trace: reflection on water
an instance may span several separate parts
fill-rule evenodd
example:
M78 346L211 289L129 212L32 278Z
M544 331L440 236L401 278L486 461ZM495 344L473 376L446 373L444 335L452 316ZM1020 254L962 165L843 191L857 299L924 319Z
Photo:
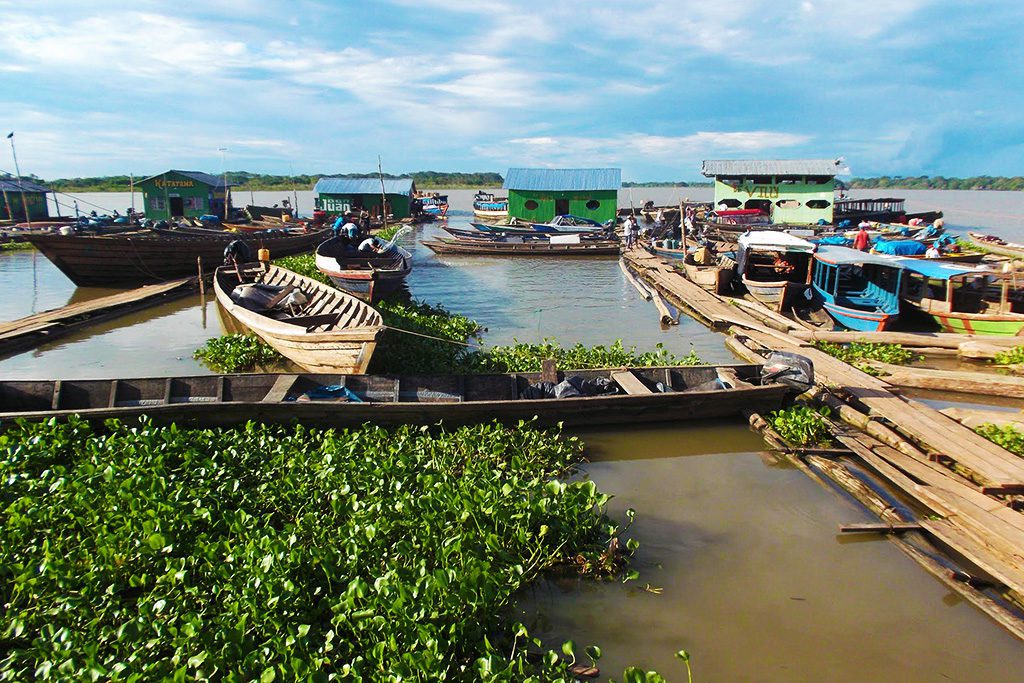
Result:
M871 519L866 513L793 469L766 467L754 450L756 440L740 422L733 425L582 436L599 451L584 473L613 496L611 513L621 520L626 506L638 510L632 534L642 543L633 565L642 576L630 584L571 579L546 581L523 597L517 617L553 648L566 639L603 646L602 674L618 678L626 664L659 670L671 680L686 680L672 653L687 648L698 681L1016 681L1024 661L1024 648L977 611L959 601L946 602L948 591L887 541L839 543L837 524Z

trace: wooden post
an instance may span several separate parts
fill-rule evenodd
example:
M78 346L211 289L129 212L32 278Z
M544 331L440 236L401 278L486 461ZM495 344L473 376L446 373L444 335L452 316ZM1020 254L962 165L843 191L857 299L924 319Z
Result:
M382 173L382 168L381 157L378 155L378 173L382 190L382 202L381 206L382 226L382 230L387 230L387 210L386 193L384 181Z
M197 256L198 280L199 285L199 289L201 296L205 295L204 272L203 274L202 260L201 256Z
M6 188L3 191L3 195L5 206L7 213L7 218L13 222L13 215L11 207L10 202Z
M558 382L558 375L556 363L554 359L549 358L542 360L541 379L543 381L549 382L557 384Z
M680 201L680 227L682 246L682 250L684 254L683 260L685 261L686 255L688 248L687 241L686 228L684 220L684 206L682 201Z

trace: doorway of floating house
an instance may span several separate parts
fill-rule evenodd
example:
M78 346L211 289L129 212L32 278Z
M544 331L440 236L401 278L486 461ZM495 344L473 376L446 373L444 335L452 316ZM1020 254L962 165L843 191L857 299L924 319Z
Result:
M179 217L184 216L184 205L182 197L169 197L170 217Z
M770 200L758 199L749 199L744 204L744 209L756 209L768 216L772 216L772 203Z
M555 199L555 215L565 215L569 214L569 199Z

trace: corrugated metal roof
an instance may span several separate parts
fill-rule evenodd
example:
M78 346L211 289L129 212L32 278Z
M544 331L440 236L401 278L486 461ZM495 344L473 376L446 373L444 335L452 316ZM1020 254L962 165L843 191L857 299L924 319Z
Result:
M770 230L760 230L742 234L737 240L739 245L752 249L760 249L813 252L817 246L808 241L785 232Z
M323 177L318 179L314 187L314 192L320 194L361 195L381 195L381 180L377 177L355 178L341 178ZM413 192L413 178L383 179L385 194L403 195L411 196Z
M510 168L507 173L503 188L507 190L570 191L593 190L617 190L621 188L621 169L615 168L583 169L548 169L526 168Z
M20 185L18 180L14 178L0 178L0 191L15 192L20 192L22 189L26 192L36 192L47 193L51 191L47 188L39 184L23 179L21 180Z
M756 175L782 175L803 176L808 175L827 176L843 175L851 173L842 159L789 159L785 160L703 160L702 173L705 177Z
M819 245L815 257L825 262L839 265L844 264L875 264L895 268L902 268L903 264L897 259L841 246L825 245Z
M202 172L196 171L188 171L172 169L163 173L159 174L137 181L137 183L142 183L162 177L170 173L174 173L188 177L208 186L216 188L223 188L225 184L223 176L216 176ZM227 183L228 186L233 186L235 183Z

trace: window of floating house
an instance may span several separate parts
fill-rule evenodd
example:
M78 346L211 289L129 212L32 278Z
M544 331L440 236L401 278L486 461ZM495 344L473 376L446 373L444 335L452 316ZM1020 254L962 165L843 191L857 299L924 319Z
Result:
M730 209L736 209L740 207L742 203L738 200L733 198L728 198L722 200L718 202L718 206L723 204Z
M158 196L151 196L150 199L150 206L151 210L162 211L166 209L164 197Z
M593 211L597 210L600 206L600 202L596 199L592 199L587 202L586 207L589 210Z
M538 209L539 203L535 200L530 199L526 201L524 205L525 209L532 211Z
M806 181L807 184L827 184L833 180L833 177L829 176L807 176Z
M791 199L784 199L776 202L776 206L783 209L794 209L799 208L801 204L799 201Z
M777 180L777 184L782 185L793 185L801 183L804 179L800 177L778 177Z
M203 199L200 197L195 196L191 197L186 197L184 201L184 205L186 209L193 210L200 210L204 209Z
M814 199L806 202L806 207L813 209L823 209L828 208L831 204L829 201L820 199Z

